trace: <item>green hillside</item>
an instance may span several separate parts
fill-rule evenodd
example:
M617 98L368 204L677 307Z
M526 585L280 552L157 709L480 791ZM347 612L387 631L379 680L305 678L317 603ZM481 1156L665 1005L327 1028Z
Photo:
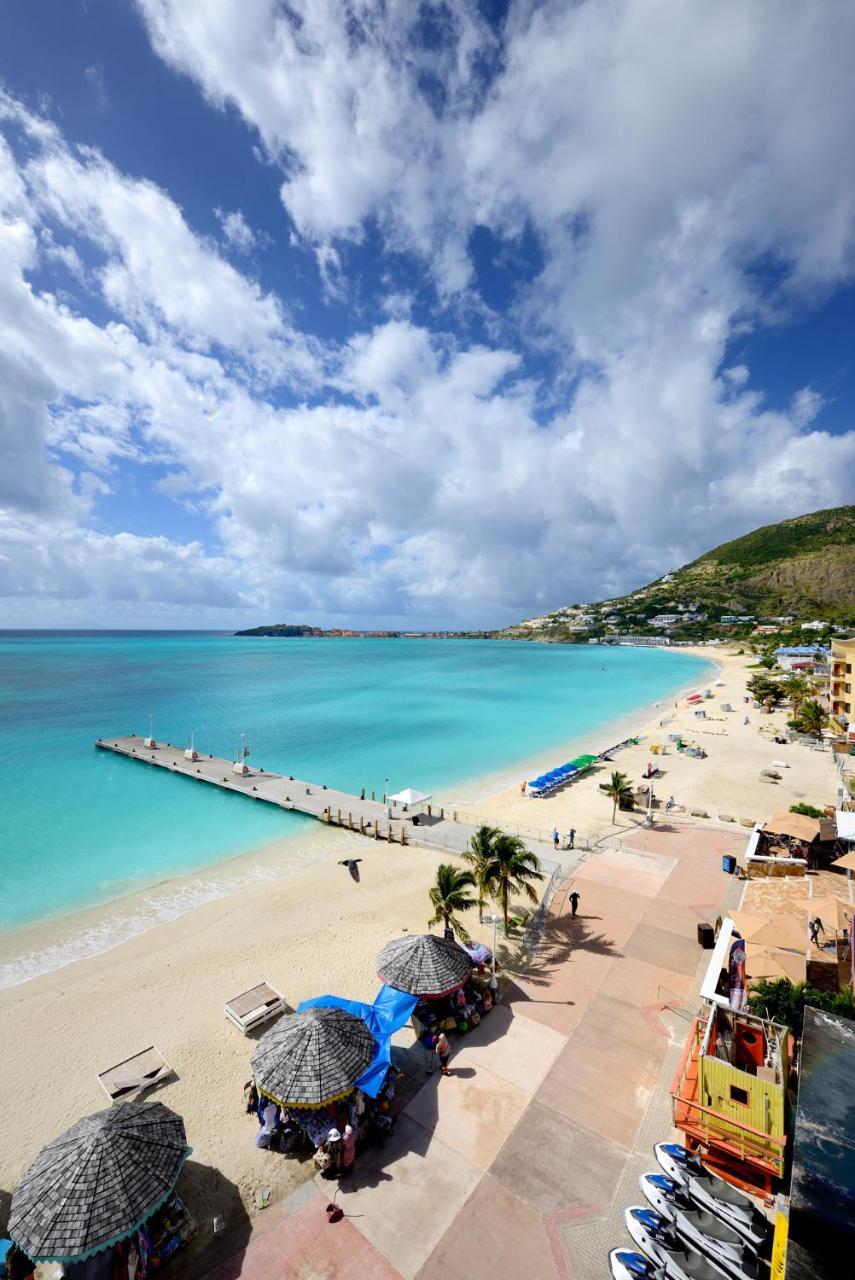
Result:
M652 634L663 631L650 623L655 616L676 613L680 616L667 630L677 638L748 633L750 624L721 624L722 616L748 616L762 624L771 624L782 618L792 618L796 627L809 620L844 625L855 624L855 507L849 506L812 513L762 528L713 549L687 565L626 596L592 604L566 607L508 629L505 635L561 641L607 637L609 633Z

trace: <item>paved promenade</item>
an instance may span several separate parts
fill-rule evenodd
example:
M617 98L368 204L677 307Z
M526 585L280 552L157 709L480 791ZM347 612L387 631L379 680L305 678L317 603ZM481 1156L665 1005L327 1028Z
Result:
M386 1147L363 1156L337 1196L345 1217L329 1224L325 1210L335 1184L309 1182L288 1201L254 1220L252 1237L245 1249L212 1272L213 1280L362 1280L465 1280L517 1276L530 1280L602 1280L608 1248L624 1242L623 1209L638 1200L637 1175L654 1164L652 1142L671 1134L668 1087L688 1026L680 1002L692 1006L708 956L696 943L697 922L715 920L723 905L735 905L741 886L721 871L721 855L741 848L743 834L699 829L634 833L633 851L608 850L590 855L575 871L572 886L580 895L578 917L571 917L566 883L555 897L546 936L532 968L506 990L504 1003L456 1047L449 1079L433 1075L408 1102Z

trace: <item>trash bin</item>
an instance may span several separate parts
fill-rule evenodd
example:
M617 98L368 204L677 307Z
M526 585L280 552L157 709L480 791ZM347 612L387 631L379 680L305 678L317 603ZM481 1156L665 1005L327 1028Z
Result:
M713 926L708 923L699 923L697 927L697 936L698 944L704 949L713 949L715 939Z
M736 857L733 855L723 855L722 860L722 868L725 873L730 874L734 874L736 867Z

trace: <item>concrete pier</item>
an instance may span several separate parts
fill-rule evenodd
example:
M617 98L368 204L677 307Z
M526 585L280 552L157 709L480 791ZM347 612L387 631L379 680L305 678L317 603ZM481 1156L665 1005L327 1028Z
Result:
M472 824L455 821L453 813L434 807L430 815L420 808L415 814L393 805L391 821L386 818L386 809L383 803L327 787L322 784L245 765L245 773L236 772L233 761L215 757L197 750L194 759L188 759L184 748L157 741L151 746L139 735L98 738L95 744L97 748L201 782L289 811L294 811L372 838L462 853L467 847L476 827ZM555 855L550 845L537 841L527 841L528 847L544 860Z

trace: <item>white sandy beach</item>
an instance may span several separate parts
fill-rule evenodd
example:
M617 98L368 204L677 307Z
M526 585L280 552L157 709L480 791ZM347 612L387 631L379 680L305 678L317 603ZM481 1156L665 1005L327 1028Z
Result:
M248 1079L253 1040L244 1038L223 1018L223 1001L265 978L282 991L291 1005L323 992L371 1000L377 991L375 960L382 943L406 931L424 931L430 911L426 892L442 855L413 847L381 846L347 833L318 829L291 874L233 880L234 890L104 951L0 992L0 1098L0 1220L4 1219L4 1199L41 1147L79 1118L106 1105L95 1073L154 1043L178 1075L155 1095L183 1115L194 1154L189 1169L194 1211L202 1222L222 1210L230 1220L252 1210L254 1195L268 1185L275 1201L307 1176L306 1168L254 1148L255 1123L243 1113L242 1085ZM683 699L654 709L651 725L630 724L614 736L641 732L641 744L616 754L613 766L639 782L654 742L666 744L668 733L681 730L709 753L702 761L670 751L659 761L664 774L655 787L663 799L672 793L682 810L703 809L717 822L724 814L741 821L760 819L801 799L821 805L833 800L836 776L830 755L795 745L776 747L767 735L787 719L784 710L769 716L744 706L742 700L749 659L702 648L699 654L721 666L704 721L696 720ZM619 828L611 827L611 804L597 789L610 772L608 767L546 801L521 799L518 783L473 806L488 821L597 834L631 826L643 816L621 814ZM0 961L89 931L117 909L112 907L0 939ZM787 760L780 783L761 782L759 773L775 759ZM354 853L362 859L360 884L354 883L338 860ZM246 863L284 868L284 858L275 850ZM125 914L140 909L146 894L120 905ZM489 940L489 928L478 929L477 917L469 922L475 935ZM674 713L674 722L661 729L657 720ZM610 745L605 741L585 743L593 751ZM218 1169L226 1184L204 1169ZM718 710L729 701L733 713Z
M580 834L599 836L641 824L644 812L618 813L616 827L611 823L612 805L598 789L614 769L625 773L634 785L641 782L649 761L661 771L654 779L654 795L664 802L674 796L674 820L698 822L735 820L749 825L801 800L821 806L834 799L833 765L829 754L794 745L780 746L771 739L785 729L790 710L784 706L770 715L743 703L752 655L699 647L692 651L717 664L718 671L694 688L710 688L714 698L703 703L707 718L698 719L683 695L647 709L647 716L637 715L608 726L594 741L574 742L567 751L536 762L538 767L558 764L569 757L570 748L599 752L628 736L638 736L640 744L615 752L612 765L605 764L543 801L520 796L519 780L499 792L466 805L466 811L507 826L531 827L546 832L557 826L562 838L572 826ZM707 758L699 759L677 752L667 735L676 734L706 750ZM760 776L775 761L783 761L780 782L772 782ZM650 750L655 743L666 751L657 755ZM708 814L707 819L693 817L692 810ZM721 711L722 704L731 704L732 712Z

